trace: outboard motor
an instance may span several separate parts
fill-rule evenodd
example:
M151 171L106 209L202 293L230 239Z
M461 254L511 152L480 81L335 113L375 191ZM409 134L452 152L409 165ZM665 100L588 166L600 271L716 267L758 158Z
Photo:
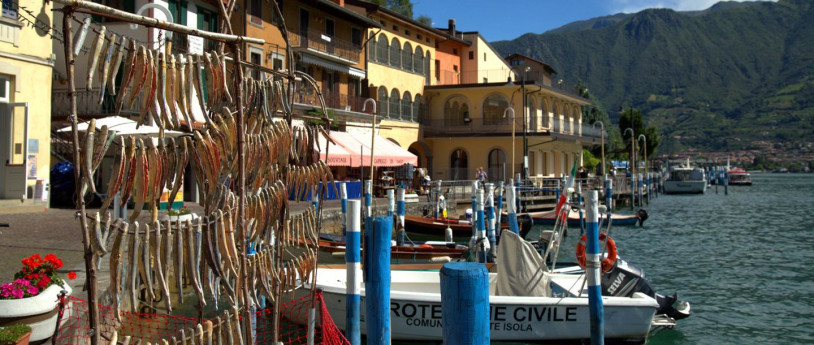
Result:
M638 219L638 223L639 227L642 227L645 220L647 220L649 216L646 210L642 209L639 209L636 213L636 218Z
M671 296L664 296L656 293L649 282L645 277L644 271L638 267L628 263L619 258L613 268L608 272L601 274L601 287L603 296L631 297L635 292L641 292L655 299L658 303L659 307L655 314L664 314L676 320L685 318L690 315L690 305L688 302L678 301L676 292Z
M525 214L518 214L517 216L518 224L520 228L520 234L521 238L525 239L531 229L533 225L533 220L529 214L523 213Z

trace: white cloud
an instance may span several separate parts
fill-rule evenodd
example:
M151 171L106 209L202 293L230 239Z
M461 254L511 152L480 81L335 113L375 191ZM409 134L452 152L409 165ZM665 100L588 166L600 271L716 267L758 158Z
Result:
M678 11L694 11L707 9L719 1L720 0L660 0L656 1L646 0L611 0L611 6L614 12L633 13L649 8L669 8ZM768 1L766 0L744 0L747 1ZM777 1L775 0L767 0L770 1ZM736 0L742 2L743 0Z

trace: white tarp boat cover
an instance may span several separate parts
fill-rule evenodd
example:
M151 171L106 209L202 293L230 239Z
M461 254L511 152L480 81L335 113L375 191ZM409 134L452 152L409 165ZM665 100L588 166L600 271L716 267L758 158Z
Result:
M496 261L497 261L496 296L521 296L546 297L551 296L550 278L548 274L548 269L542 258L532 245L513 232L506 229L501 233L500 243Z

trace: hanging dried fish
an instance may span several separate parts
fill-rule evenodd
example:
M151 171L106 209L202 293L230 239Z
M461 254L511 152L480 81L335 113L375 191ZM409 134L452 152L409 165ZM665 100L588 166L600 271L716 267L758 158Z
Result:
M137 128L146 122L148 113L150 113L151 108L157 87L157 77L154 72L156 71L155 63L152 52L151 50L146 50L145 67L144 65L146 77L142 96L142 105L137 123ZM156 125L162 127L161 121L160 117L156 117Z
M101 221L99 212L96 212L93 222L93 243L95 255L99 257L102 257L108 253L105 247L102 233L101 228Z
M150 237L151 229L150 224L144 224L144 233L142 241L141 257L141 261L139 263L139 269L142 279L142 283L146 284L148 297L150 302L155 301L154 287L152 273L152 269L154 266L152 262L152 253L150 249Z
M162 117L166 128L174 128L176 127L175 123L171 120L171 112L167 98L168 80L167 76L168 70L166 54L163 50L158 56L159 64L159 93L158 97Z
M192 115L190 111L187 93L187 84L186 80L187 76L186 69L188 64L183 55L179 54L177 66L178 74L178 94L179 106L184 117L187 123L187 127L190 131L194 131L192 126L193 122Z
M93 193L97 193L96 192L93 176L93 170L92 165L93 161L94 141L96 128L95 127L96 119L91 119L85 134L84 140L83 159L81 160L82 178L86 183L83 187L82 194L83 196L85 193L85 186Z
M136 71L136 66L138 59L138 53L135 41L131 39L127 58L125 61L125 72L126 77L121 85L119 94L117 95L116 104L116 114L120 114L122 108L125 102L127 94L131 92L130 90ZM137 92L137 89L132 92Z
M92 90L93 84L93 77L96 72L100 56L104 53L103 49L105 41L106 27L102 25L99 30L95 44L92 47L88 61L88 72L86 80L86 88L88 91Z
M149 169L146 153L147 148L144 145L143 139L139 138L138 143L139 148L138 157L136 157L136 167L135 178L133 182L134 186L133 191L133 198L135 205L129 219L132 222L138 217L146 201L147 193L149 187L148 183Z
M193 83L197 97L198 102L202 112L206 120L207 124L212 125L212 121L207 110L205 99L205 97L203 93L205 89L204 85L204 77L202 74L204 70L203 67L203 57L200 55L194 65L193 73Z
M117 321L121 322L121 315L119 311L121 291L122 274L124 270L124 262L122 257L124 253L125 246L122 245L124 240L128 237L128 229L129 223L123 221L121 230L115 230L118 236L116 236L114 240L110 258L110 282L109 289Z
M128 249L130 254L130 259L128 263L129 273L127 288L129 288L131 307L132 312L136 312L138 307L137 296L138 291L137 288L137 280L139 273L139 258L138 254L140 247L139 228L139 224L137 221L133 223L133 227L134 233L129 244L130 244Z
M138 58L136 64L136 78L133 88L127 103L129 108L133 108L135 101L140 92L144 89L145 82L149 73L149 68L147 58L147 49L143 46L139 46L138 51Z
M73 55L75 58L79 54L83 47L84 42L86 38L91 22L91 17L89 16L84 19L82 24L78 30L75 36L74 43L73 41L74 47Z
M233 99L229 91L229 88L227 80L226 61L226 56L224 52L220 57L217 53L213 53L214 57L219 69L220 73L222 76L221 80L222 84L221 86L225 96L228 103L233 103Z
M174 55L170 54L168 57L167 66L167 75L168 79L167 94L167 101L174 126L176 128L180 128L180 119L179 110L176 103L177 90L176 79L176 60Z
M207 83L207 87L209 103L210 108L214 108L218 104L221 102L218 100L219 92L219 82L218 69L214 65L211 54L207 52L203 54L207 66L206 70L210 71L209 72L209 76L206 81Z
M116 39L117 35L114 34L110 36L110 42L108 43L106 52L104 56L104 61L100 68L101 72L100 78L101 76L100 94L98 102L99 106L103 103L108 80L109 71L116 45L115 44Z
M178 291L178 303L183 303L183 278L184 256L184 232L182 228L181 221L176 221L175 244L174 272L176 283L176 287Z
M126 37L122 36L121 41L116 52L112 65L110 67L110 74L108 78L109 81L107 85L109 89L110 95L116 95L116 78L118 75L121 64L125 55L125 52L128 40Z
M154 255L155 265L153 268L156 272L156 276L158 284L163 296L168 313L172 312L169 287L165 279L163 267L169 263L161 260L165 258L162 254L162 233L160 224L158 221L154 221L155 237L154 235L155 250ZM166 228L167 232L170 228Z
M127 173L124 180L124 188L122 192L120 203L120 207L124 207L130 197L133 188L136 172L136 166L137 154L140 149L137 146L136 137L132 136L130 138L130 150L128 153L127 169Z

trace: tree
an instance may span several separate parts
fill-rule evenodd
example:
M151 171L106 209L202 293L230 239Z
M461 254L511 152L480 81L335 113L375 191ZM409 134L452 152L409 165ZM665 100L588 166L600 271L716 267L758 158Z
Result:
M432 27L432 19L429 17L425 15L421 15L415 20L421 24L431 27Z
M643 115L639 110L632 108L628 108L620 114L619 125L619 129L622 134L623 144L625 147L626 152L630 152L631 138L631 132L625 129L632 128L635 136L634 140L638 140L639 134L644 134L647 142L647 156L654 156L661 142L661 138L660 131L655 127L645 127ZM641 149L638 151L643 153ZM642 143L637 144L641 145Z

